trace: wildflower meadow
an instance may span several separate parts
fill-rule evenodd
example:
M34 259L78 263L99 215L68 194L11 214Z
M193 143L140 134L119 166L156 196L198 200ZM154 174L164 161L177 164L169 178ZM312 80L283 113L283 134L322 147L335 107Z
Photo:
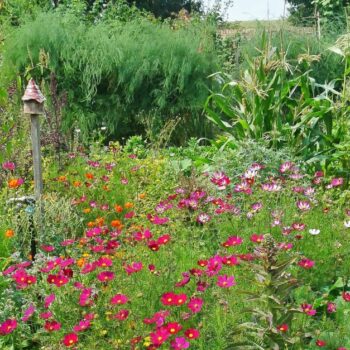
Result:
M340 0L284 0L284 17L259 21L236 21L237 5L244 12L258 10L253 1L123 0L0 0L0 350L317 350L350 350L350 87L349 2Z

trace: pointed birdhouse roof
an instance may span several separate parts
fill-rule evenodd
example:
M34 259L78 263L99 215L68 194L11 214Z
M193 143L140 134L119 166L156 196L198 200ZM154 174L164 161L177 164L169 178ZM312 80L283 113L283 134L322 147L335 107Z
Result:
M39 88L37 84L35 83L34 79L31 78L29 81L24 94L22 98L22 101L28 101L33 100L41 104L46 100Z

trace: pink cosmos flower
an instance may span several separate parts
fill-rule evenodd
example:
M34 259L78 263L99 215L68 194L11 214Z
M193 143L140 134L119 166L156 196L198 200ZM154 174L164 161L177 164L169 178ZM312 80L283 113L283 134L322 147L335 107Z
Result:
M327 307L327 311L328 313L332 313L336 312L337 306L336 308L336 304L332 302L328 302Z
M54 320L52 321L46 321L44 325L44 328L48 331L50 332L57 331L61 329L61 323L58 322Z
M178 350L185 349L189 348L190 344L185 338L181 337L176 337L174 341L171 342L171 346L174 350Z
M124 309L122 310L121 310L116 314L113 316L114 318L119 320L122 321L127 319L129 315L129 311Z
M297 206L299 210L303 211L307 211L311 209L311 205L309 201L304 201L301 200L297 201Z
M88 320L84 319L84 320L79 321L79 323L73 327L73 331L76 332L81 332L87 330L89 327L90 329L91 324L90 320Z
M330 185L332 186L330 187L338 187L343 185L344 181L344 179L342 178L333 178L331 181Z
M171 335L167 329L162 327L160 328L159 328L154 332L150 334L151 343L157 347L161 346Z
M311 304L307 304L305 303L301 305L301 308L303 312L310 316L314 316L316 314L316 310L312 308L312 305Z
M234 276L221 275L217 277L217 286L221 287L222 288L228 288L234 286L236 284L235 281Z
M3 163L2 166L2 167L4 170L13 171L15 170L15 163L8 161L7 161Z
M99 273L97 277L99 281L104 282L108 282L114 279L115 277L115 273L110 271L104 271L100 273Z
M134 263L125 266L124 268L128 275L138 272L142 270L143 266L142 262L132 262Z
M199 298L193 298L195 297L191 298L187 306L192 312L193 313L197 313L201 311L203 304L203 299Z
M48 295L45 299L44 303L44 307L47 309L55 300L56 298L55 294L52 294Z
M43 250L46 252L51 252L55 250L55 247L50 245L42 245L41 248Z
M47 312L42 313L38 316L42 319L46 319L44 320L51 318L53 315L51 311L49 311Z
M160 245L164 245L168 243L170 241L171 237L169 234L167 234L160 236L157 240L157 244Z
M284 250L288 251L286 250L291 250L293 248L293 244L291 243L283 243L285 242L281 243L280 242L279 247L280 249Z
M79 305L82 306L86 306L91 305L92 301L91 302L90 298L92 294L92 288L84 288L81 293L79 297Z
M182 273L182 275L183 277L181 281L176 283L175 286L178 287L182 287L189 283L190 279L191 278L189 273L187 272L186 272Z
M209 215L205 213L202 213L197 216L196 221L200 224L204 224L210 221L211 219L210 215Z
M315 264L315 262L309 259L305 258L305 259L300 260L298 263L299 266L305 268L303 269L308 269L312 268Z
M350 292L343 292L342 295L343 300L347 302L350 302Z
M120 182L122 183L120 184L127 185L129 182L127 178L121 178Z
M111 267L113 264L112 260L109 258L105 257L101 257L96 261L98 262L96 262L99 267Z
M27 322L32 315L34 314L35 310L35 308L33 304L31 304L24 312L22 319L23 322Z
M261 235L257 234L252 234L250 238L251 242L256 243L260 243L264 241L264 236L262 233Z
M254 203L251 205L251 209L255 212L257 212L261 210L263 206L264 205L260 202L255 202L257 203Z
M289 161L288 161L286 162L281 165L279 170L282 174L288 171L293 169L294 165L295 164Z
M123 305L127 303L128 301L128 297L126 295L122 294L117 294L113 296L110 301L112 305Z
M268 192L279 192L282 188L283 187L279 184L275 183L265 183L261 185L262 190Z
M17 321L14 319L9 319L7 320L1 324L0 325L0 335L4 336L9 334L13 332L17 327Z
M243 239L241 237L237 236L230 236L223 244L222 242L222 246L227 247L241 245L243 243Z
M158 215L153 216L149 214L148 213L147 217L151 223L152 223L156 225L162 225L168 222L169 220L169 218L165 218L167 217L161 218L157 216Z
M217 185L219 190L224 190L230 184L230 180L226 175L224 172L215 172L212 176L210 180L210 181L216 185Z

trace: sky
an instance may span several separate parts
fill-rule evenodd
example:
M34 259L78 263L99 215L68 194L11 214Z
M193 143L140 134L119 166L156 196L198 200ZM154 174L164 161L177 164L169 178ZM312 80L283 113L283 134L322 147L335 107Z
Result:
M257 19L261 20L272 19L278 19L283 16L284 10L284 0L234 0L234 4L228 11L228 19L233 21L236 20L240 21L245 20L253 20ZM212 0L207 0L207 5L214 1Z

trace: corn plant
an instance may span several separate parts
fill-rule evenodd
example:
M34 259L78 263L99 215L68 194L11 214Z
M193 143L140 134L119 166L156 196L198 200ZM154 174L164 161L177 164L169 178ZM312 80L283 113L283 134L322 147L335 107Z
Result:
M300 73L297 65L293 66L286 60L286 54L270 47L263 36L263 47L265 47L260 56L253 60L247 59L250 67L244 72L239 80L231 80L227 74L217 73L211 76L221 84L221 91L212 93L207 100L205 107L208 118L228 135L233 144L246 139L260 140L267 139L271 147L275 149L288 145L293 148L295 154L313 162L320 161L314 156L322 153L331 147L335 138L333 127L334 115L337 109L334 101L341 94L335 90L335 81L321 85L317 83L311 76L311 71ZM308 64L320 58L317 56L301 55L299 59L299 64Z

